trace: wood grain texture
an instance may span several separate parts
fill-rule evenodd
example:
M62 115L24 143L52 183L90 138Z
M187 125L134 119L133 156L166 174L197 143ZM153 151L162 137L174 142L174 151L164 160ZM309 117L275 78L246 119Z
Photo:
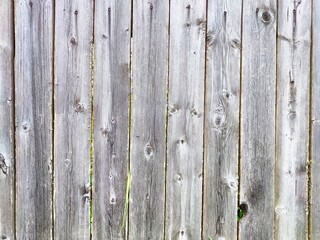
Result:
M277 78L278 82L277 95L277 127L276 178L276 203L275 212L276 216L275 229L275 239L306 239L307 225L307 197L308 177L307 172L309 132L309 110L310 76L311 12L311 1L297 1L287 0L285 1L280 1L278 7L278 25Z
M205 134L204 201L203 216L204 214L204 228L203 232L205 240L212 236L212 239L237 239L237 220L238 198L238 162L239 140L239 115L240 93L241 21L241 16L242 0L233 1L223 0L208 0L208 7L207 51L206 107L205 112Z
M0 139L0 215L0 238L5 239L14 239L14 163L14 141L13 94L13 71L14 63L13 65L14 52L13 29L13 5L11 1L1 1L0 4L0 67Z
M320 239L320 230L319 226L320 218L320 200L319 196L320 188L320 125L320 60L320 31L317 29L320 29L320 1L313 1L313 6L312 10L313 14L312 39L312 80L311 82L312 96L311 100L312 112L311 118L312 122L311 149L311 155L310 159L311 169L311 206L310 210L311 218L311 232L310 232L312 240Z
M125 232L122 228L122 224L126 197L126 185L128 169L128 144L129 122L130 78L130 44L131 0L120 1L114 0L108 1L96 0L95 5L95 55L94 104L94 156L93 221L93 239L125 239Z
M169 102L168 136L167 147L168 151L167 160L166 229L166 239L201 239L202 205L202 191L203 127L204 105L205 42L206 30L206 1L195 1L180 0L171 2L170 11L170 46L169 53L170 57L169 66Z
M17 0L15 4L15 100L16 126L16 239L52 239L52 130L52 113L51 109L52 101L52 63L53 41L53 6L52 1L29 1Z
M54 127L54 231L55 239L90 239L89 225L90 221L89 215L90 203L90 136L91 114L91 71L90 67L91 59L91 49L93 34L93 0L57 0L55 13L55 78L54 101L55 105L54 112L55 116Z
M164 239L164 234L165 181L166 119L166 90L168 71L168 38L169 2L152 0L148 1L136 0L133 4L133 31L132 54L132 120L131 141L130 166L132 177L129 212L129 239Z
M261 0L257 1L243 0L243 20L242 27L243 31L242 58L242 86L241 109L241 165L240 188L240 204L247 204L248 212L240 221L239 232L240 239L246 240L253 239L273 239L274 235L274 178L275 156L275 115L276 91L276 1L272 0Z

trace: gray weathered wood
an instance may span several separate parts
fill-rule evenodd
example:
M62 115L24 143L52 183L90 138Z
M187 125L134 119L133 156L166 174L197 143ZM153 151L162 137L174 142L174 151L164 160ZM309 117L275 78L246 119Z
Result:
M170 11L170 43L169 56L171 56L169 62L169 101L168 138L167 145L168 153L167 157L166 212L166 239L201 239L202 205L203 128L204 102L205 43L206 31L206 1L185 0L171 2Z
M311 23L311 1L285 0L281 0L278 6L278 29L277 72L277 133L276 144L277 148L276 157L276 176L275 223L275 239L306 239L307 225L307 195L308 179L307 170L309 131L308 130L309 125L310 61L310 47L311 41L310 37Z
M152 0L148 1L138 0L133 2L133 32L132 55L132 119L131 142L130 165L132 177L131 196L129 208L129 239L164 239L164 233L165 172L166 106L166 90L168 70L168 38L169 2Z
M240 87L240 69L241 25L241 14L242 0L224 0L209 0L208 5L207 53L207 63L205 129L205 134L204 201L203 216L204 214L204 239L211 237L214 239L237 239L238 182L239 119Z
M262 0L256 1L244 0L243 5L243 20L242 27L243 31L242 58L242 86L241 109L241 163L240 186L240 204L247 204L248 208L248 213L240 221L239 231L240 239L244 240L253 239L273 239L274 235L274 178L275 156L275 115L276 93L276 9L277 5L275 0Z
M13 29L13 6L12 1L0 1L0 82L0 190L0 238L4 239L14 239L14 137L13 100L13 58L14 54Z
M93 0L56 0L55 21L55 87L54 92L55 102L54 111L55 115L54 124L54 223L54 237L57 239L89 239L90 235L90 220L89 216L90 200L90 134L91 112L91 67L90 69L93 26Z
M128 164L128 150L130 83L130 46L131 0L122 1L112 0L108 1L100 0L96 0L95 5L95 30L94 99L94 158L93 217L93 239L125 239L125 232L122 227L126 197L126 187Z
M311 104L312 108L312 113L311 117L312 123L311 147L311 155L309 164L311 165L311 197L310 201L311 205L310 212L311 210L311 223L312 228L310 233L313 240L320 239L320 229L319 225L320 221L320 200L319 196L320 188L320 93L320 30L320 1L314 0L313 3L313 23L312 30L313 28L312 37L313 35L312 42L312 85L311 84L312 92L312 100Z
M20 0L15 2L15 87L16 138L16 239L52 239L52 130L52 113L51 109L52 101L52 64L53 42L53 1L24 1Z

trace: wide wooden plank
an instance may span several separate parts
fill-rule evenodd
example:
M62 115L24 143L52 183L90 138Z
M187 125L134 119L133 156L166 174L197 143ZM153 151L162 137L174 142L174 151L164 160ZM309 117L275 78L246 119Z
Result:
M308 178L307 169L309 137L309 109L310 77L311 11L311 1L300 1L284 0L279 2L278 9L278 23L277 76L277 133L276 144L277 148L276 155L276 190L277 194L275 212L276 216L275 221L275 239L306 239L307 227L307 196Z
M126 198L126 184L128 172L128 144L130 85L130 56L131 0L120 1L114 0L107 1L101 0L96 0L95 5L95 57L94 102L94 170L93 177L94 181L93 192L93 239L125 239L125 232L122 228L123 218L127 219L124 213Z
M319 226L320 218L320 200L319 196L320 188L320 94L319 96L320 90L320 31L317 29L320 29L320 1L314 0L313 5L312 39L312 81L311 87L312 91L311 98L312 113L311 118L312 122L311 149L311 153L310 160L309 164L311 165L311 197L310 201L311 205L310 211L311 217L311 223L309 223L312 227L309 233L313 239L320 239L320 230Z
M256 1L244 0L243 5L243 21L242 25L243 33L242 56L242 86L241 109L241 161L240 184L240 203L243 210L248 213L240 220L239 233L240 239L273 239L274 235L274 178L275 156L275 115L276 93L276 9L277 5L275 0L260 0Z
M13 98L13 60L14 52L13 29L13 6L12 1L1 1L0 4L0 67L0 139L0 215L0 239L14 239L14 137Z
M206 13L206 1L186 0L171 2L170 11L170 46L169 53L170 57L169 64L169 110L167 146L168 152L167 158L166 211L166 239L201 239L202 207L202 191L203 127L204 105L204 84L205 62Z
M53 37L53 1L49 0L45 1L21 1L14 1L15 7L15 92L16 137L16 239L52 239L52 130L52 82L53 78L52 71Z
M138 0L133 2L133 31L132 54L132 117L130 165L132 177L129 211L129 239L164 239L165 174L166 124L166 89L168 73L168 39L169 1L163 1L151 0L149 1Z
M212 238L213 239L237 239L237 233L238 186L238 162L239 140L239 115L240 93L240 78L241 16L242 0L208 0L208 7L207 51L207 63L205 129L205 135L204 196L204 206L203 210L204 220L204 231L203 229L204 239Z
M55 65L54 112L55 116L54 125L54 230L54 237L57 239L89 239L90 233L90 144L91 106L91 52L93 36L93 0L57 0L55 6Z

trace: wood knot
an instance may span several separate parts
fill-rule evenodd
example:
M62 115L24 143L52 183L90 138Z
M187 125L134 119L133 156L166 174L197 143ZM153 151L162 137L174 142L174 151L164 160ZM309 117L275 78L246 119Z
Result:
M177 144L184 145L186 143L186 139L184 137L180 138L177 142Z
M7 173L7 165L6 165L4 156L0 153L0 168L2 171L2 173L6 175Z
M154 150L150 144L149 143L147 144L146 145L144 149L144 154L146 159L149 160L153 155Z
M75 110L76 113L80 113L84 112L84 105L79 103L77 105L76 103Z
M257 14L260 19L263 23L267 25L271 23L272 22L274 17L272 12L268 9L261 9L257 8Z
M271 21L272 17L270 13L266 11L262 13L262 21L266 23L269 23Z
M179 172L176 176L176 180L179 184L183 179L182 174L180 173Z
M64 161L65 165L67 168L70 167L71 164L71 160L69 159L65 159Z
M173 105L172 105L169 111L169 116L171 116L177 114L179 110L179 107L175 104Z
M88 203L90 202L91 196L91 187L90 183L86 183L88 184L84 184L84 186L82 188L82 195L84 199L85 203L89 204Z
M24 123L22 126L22 128L24 132L28 132L29 130L29 124L28 123Z
M226 116L223 108L221 107L217 108L214 112L213 116L213 120L212 124L213 128L218 129L223 128L225 126L226 122Z
M70 43L73 45L76 45L77 44L76 39L73 35L70 39Z
M192 109L191 111L191 115L194 117L200 118L201 116L201 115L196 109Z
M222 89L222 94L223 98L227 101L229 101L231 97L231 94L228 90L224 89L223 91Z
M230 42L231 47L235 49L240 49L241 48L241 44L239 39L232 39Z
M78 15L78 10L75 10L74 13L76 15Z
M110 203L111 205L115 205L116 203L116 197L111 197L110 199Z

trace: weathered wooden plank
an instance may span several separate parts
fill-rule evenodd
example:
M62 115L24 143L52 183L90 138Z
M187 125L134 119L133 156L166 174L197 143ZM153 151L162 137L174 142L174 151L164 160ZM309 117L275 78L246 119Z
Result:
M169 2L152 0L148 1L136 0L133 4L133 32L132 55L132 74L133 78L132 87L132 120L131 141L130 166L132 177L131 196L131 200L129 208L129 239L164 239L164 233L165 171L165 145L166 133L165 129L166 121L166 90L168 70L168 38Z
M186 0L171 2L170 11L170 44L169 55L171 56L169 62L169 110L167 147L168 151L167 160L167 169L166 220L166 239L201 239L202 203L203 127L204 105L205 40L206 32L206 1Z
M55 87L54 92L55 98L54 145L54 237L57 239L89 239L90 235L90 211L90 140L91 106L91 71L90 67L91 59L91 48L93 35L93 0L56 0L55 21Z
M311 215L311 223L309 223L312 227L310 232L312 239L320 239L320 230L319 226L320 218L320 200L319 196L320 188L320 94L320 42L320 1L314 0L312 14L313 12L312 33L312 80L311 85L312 93L311 104L312 108L311 115L312 124L311 147L311 155L309 164L311 164L311 197L310 201L311 205L310 211Z
M277 76L277 131L276 144L277 148L276 155L276 190L277 194L275 212L275 239L305 239L307 228L307 192L308 182L307 168L309 133L308 129L309 125L309 115L310 57L311 1L286 0L284 1L279 1L278 9L278 23Z
M16 239L52 239L52 130L52 113L51 109L52 101L52 64L53 42L53 5L52 1L14 1L15 7L15 101L16 125Z
M207 55L206 93L205 134L204 197L204 206L203 210L204 220L204 228L203 232L205 240L212 236L212 239L237 239L237 234L238 185L238 161L239 139L239 115L240 93L240 69L241 25L241 16L242 0L233 1L223 0L208 0Z
M0 137L0 196L0 238L5 239L14 239L14 141L13 137L14 133L13 104L13 60L14 52L13 29L13 5L11 1L1 1L0 5L0 68Z
M242 86L241 109L241 163L240 186L240 203L248 212L240 222L239 230L240 238L244 240L251 239L273 239L274 235L274 178L275 156L275 114L276 92L276 15L277 8L276 1L272 0L262 0L256 1L244 0L243 5L243 21L242 25L243 33L242 56Z
M93 221L93 239L125 239L125 232L122 228L126 198L126 184L128 172L128 144L130 85L130 67L129 69L130 58L131 0L122 1L112 0L108 1L98 0L95 3L95 57L94 102L94 154Z

